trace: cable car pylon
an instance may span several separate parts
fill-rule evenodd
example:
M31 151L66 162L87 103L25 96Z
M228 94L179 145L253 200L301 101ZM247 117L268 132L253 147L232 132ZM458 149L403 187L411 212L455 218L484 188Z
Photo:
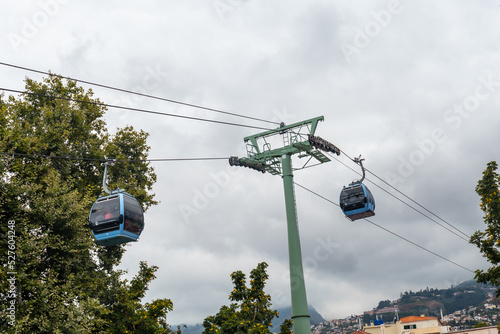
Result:
M247 158L230 157L229 162L231 166L238 166L247 167L264 173L268 172L274 175L281 175L283 180L287 221L287 225L292 309L293 333L298 334L311 334L311 329L303 270L294 188L293 177L293 171L321 164L331 160L319 150L330 152L340 155L340 151L336 146L321 138L314 135L319 121L323 121L325 117L321 116L301 122L292 124L287 126L282 123L279 128L260 133L256 135L245 137L244 140L247 144ZM270 138L276 135L282 136L283 146L272 149ZM300 159L305 159L305 163L300 167L292 169L292 157L296 153Z

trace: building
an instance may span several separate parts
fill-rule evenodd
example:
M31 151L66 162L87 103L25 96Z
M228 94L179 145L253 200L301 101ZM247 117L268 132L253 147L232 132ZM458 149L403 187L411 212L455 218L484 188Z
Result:
M358 330L349 334L370 334L362 330Z
M404 330L399 333L410 334L439 334L451 332L451 328L448 326L444 326L441 322L438 317L426 317L422 315L420 316L410 316L402 318L400 321Z
M410 316L402 318L395 323L391 324L375 324L365 325L363 329L366 332L370 334L442 334L451 332L451 328L448 326L444 326L437 317L427 317L422 315L420 316ZM470 333L473 334L494 334L492 333Z
M471 329L456 331L452 333L454 334L497 334L499 333L498 328L497 326L490 326L486 327L472 328Z

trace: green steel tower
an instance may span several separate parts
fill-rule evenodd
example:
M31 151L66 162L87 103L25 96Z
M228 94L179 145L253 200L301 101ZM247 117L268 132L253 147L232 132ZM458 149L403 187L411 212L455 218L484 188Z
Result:
M318 122L324 120L322 116L285 126L283 123L279 128L243 138L247 145L247 158L231 157L229 161L230 165L247 167L264 173L268 172L274 175L281 175L283 180L287 221L290 278L293 328L294 334L311 334L311 329L303 270L301 250L295 199L293 175L293 171L330 161L330 159L319 150L340 154L340 150L332 144L321 138L314 135ZM292 168L292 158L295 154L305 162L299 168ZM279 147L271 148L277 142ZM281 140L276 140L276 136L281 136Z

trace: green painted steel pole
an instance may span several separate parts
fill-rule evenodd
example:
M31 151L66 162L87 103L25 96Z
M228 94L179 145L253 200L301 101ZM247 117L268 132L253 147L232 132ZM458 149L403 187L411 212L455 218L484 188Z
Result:
M282 156L282 167L286 209L288 237L289 259L292 309L293 329L293 334L311 334L310 318L306 294L299 234L295 198L292 167L291 164L291 155L287 154Z

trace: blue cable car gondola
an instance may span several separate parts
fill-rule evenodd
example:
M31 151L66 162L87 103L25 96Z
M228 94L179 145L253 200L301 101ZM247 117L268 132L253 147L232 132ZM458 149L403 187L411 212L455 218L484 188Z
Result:
M120 189L113 191L109 191L106 186L107 172L107 166L113 163L108 159L105 164L105 170L103 180L103 190L110 195L99 197L93 205L89 215L89 226L94 237L96 244L104 246L112 246L134 241L138 239L144 227L144 217L142 208L138 201L131 195Z
M340 195L340 206L346 217L352 221L359 219L370 217L374 215L375 206L375 202L373 196L368 188L362 183L359 183L352 183L348 186L344 187Z
M89 222L92 233L95 237L95 241L98 245L111 246L134 241L138 239L144 227L144 220L142 208L135 198L129 194L124 192L118 192L118 193L99 198L92 207L89 217Z
M348 186L343 188L340 195L339 203L342 210L346 217L352 221L369 217L374 216L375 205L375 201L373 196L369 189L362 183L365 177L365 171L362 165L363 159L356 158L353 160L361 166L363 173L362 179L352 183Z

